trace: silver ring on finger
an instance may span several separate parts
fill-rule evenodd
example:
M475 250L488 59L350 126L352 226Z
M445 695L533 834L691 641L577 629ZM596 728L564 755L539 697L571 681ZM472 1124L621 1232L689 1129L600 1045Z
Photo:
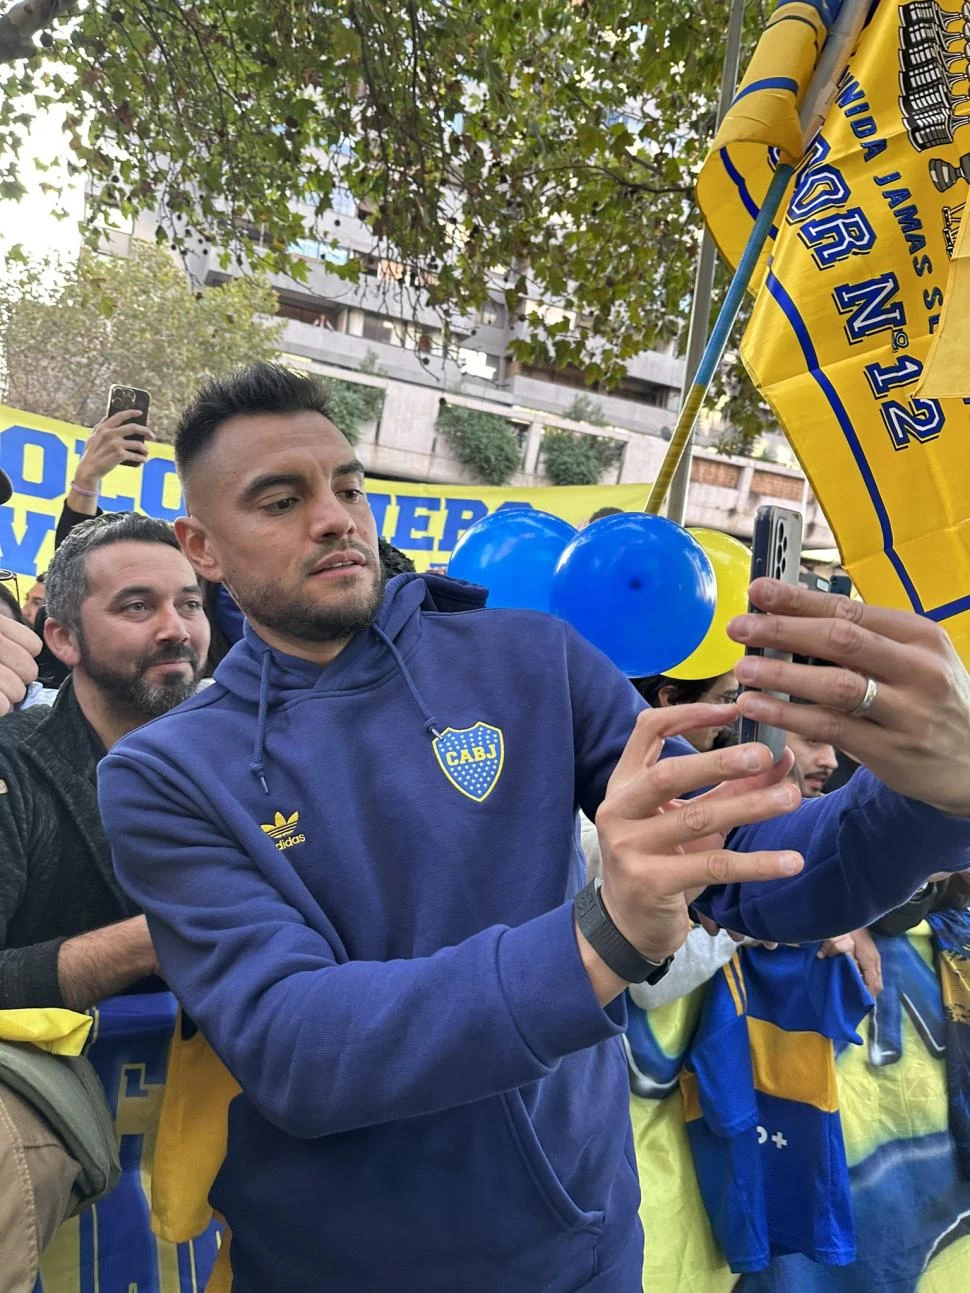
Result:
M859 704L849 712L849 717L862 717L869 713L873 706L878 696L878 685L874 679L868 678L866 681L866 689L863 697Z

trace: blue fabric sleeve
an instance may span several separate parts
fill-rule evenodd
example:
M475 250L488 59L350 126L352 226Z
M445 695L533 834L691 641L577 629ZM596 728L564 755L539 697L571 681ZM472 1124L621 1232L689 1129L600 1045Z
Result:
M783 942L804 942L829 937L868 925L907 900L932 872L970 868L970 819L956 818L890 790L866 769L860 769L846 786L830 795L806 802L790 816L740 828L728 839L729 848L744 852L786 849L803 853L805 870L790 879L709 888L693 905L727 929L759 939Z
M99 769L101 807L120 881L145 911L165 979L261 1114L292 1136L311 1138L455 1107L538 1080L553 1070L562 1057L621 1033L627 1021L622 997L606 1011L600 1006L580 959L570 902L516 928L495 926L429 957L385 962L338 961L324 929L313 927L315 904L293 872L282 893L207 813L205 803L155 756L110 754Z
M737 829L727 845L740 852L786 849L801 852L807 862L802 873L790 879L710 888L693 905L728 930L771 941L800 942L824 938L865 926L907 900L932 872L970 868L970 820L955 818L895 793L862 768L845 787L833 794L805 802L793 815ZM608 781L645 703L610 661L569 628L565 639L576 739L577 802L589 819L594 820ZM667 741L663 757L696 753L685 740L678 738Z

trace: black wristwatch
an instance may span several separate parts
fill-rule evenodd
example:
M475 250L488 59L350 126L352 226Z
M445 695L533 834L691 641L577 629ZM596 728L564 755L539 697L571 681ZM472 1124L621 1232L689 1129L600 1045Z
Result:
M574 910L579 929L606 965L616 974L628 983L655 985L666 975L673 961L673 955L660 962L655 962L643 957L614 924L602 900L600 880L596 878L578 893L574 900Z

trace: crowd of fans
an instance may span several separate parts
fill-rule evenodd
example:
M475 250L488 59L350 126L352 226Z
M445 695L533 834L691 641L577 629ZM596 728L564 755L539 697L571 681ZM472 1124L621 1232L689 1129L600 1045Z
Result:
M97 767L118 741L195 695L245 632L243 615L223 582L200 579L168 523L134 514L102 514L96 503L102 480L116 466L148 451L126 437L127 415L114 415L92 431L58 523L55 553L47 571L31 581L0 572L0 671L36 649L39 675L0 723L0 1010L89 1009L115 994L164 990L146 918L117 880L98 802ZM98 1195L68 1130L58 1127L4 1080L0 1069L0 1235L5 1245L0 1270L0 1293L31 1293L38 1260L62 1222ZM738 953L736 936L696 922L665 978L629 988L632 1002L653 1011L700 986ZM657 709L693 704L733 705L739 683L731 671L716 678L685 681L659 676L634 680L640 696ZM879 931L899 936L933 911L968 904L966 879L948 872L932 876L903 907L879 919ZM790 776L805 797L823 796L840 760L832 745L791 732L788 743L796 758ZM873 996L882 988L879 953L868 929L823 942L818 956L851 955ZM713 752L737 740L733 724L701 726L684 734L696 752ZM381 539L380 558L385 580L415 570L404 555ZM601 865L596 828L584 819L582 836L591 876ZM17 1192L7 1185L25 1168L31 1189ZM31 631L42 640L31 647Z

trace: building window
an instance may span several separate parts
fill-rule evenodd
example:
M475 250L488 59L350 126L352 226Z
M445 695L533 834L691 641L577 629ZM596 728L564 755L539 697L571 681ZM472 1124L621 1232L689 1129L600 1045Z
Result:
M475 316L476 321L486 327L505 327L506 313L504 306L494 301L490 301L478 310Z
M333 189L330 198L331 209L338 214L352 216L357 216L358 212L357 202L353 197L349 189L339 186Z
M303 256L309 259L319 259L319 242L315 239L304 238L298 239L289 244L288 251L297 255Z
M627 377L620 384L617 390L610 393L632 398L646 405L667 410L671 408L671 399L675 401L674 408L679 401L679 392L665 385L635 378Z
M289 244L288 249L291 253L310 259L336 265L346 265L349 261L351 252L347 247L331 245L328 241L311 238L301 238Z
M364 339L399 348L414 350L424 356L440 356L443 352L443 335L441 330L423 328L415 324L371 313L365 312L363 322L363 334Z
M277 312L278 317L308 324L328 330L338 330L338 311L334 309L329 310L321 306L311 303L301 303L280 299L278 303Z

